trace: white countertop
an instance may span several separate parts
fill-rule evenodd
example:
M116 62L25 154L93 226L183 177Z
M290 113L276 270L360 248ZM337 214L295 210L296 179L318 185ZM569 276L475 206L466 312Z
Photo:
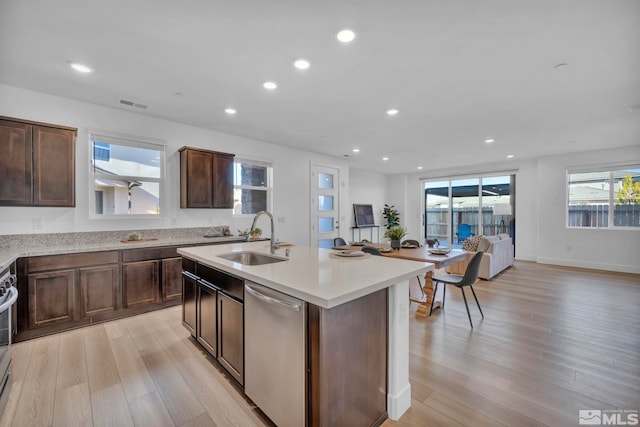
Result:
M178 253L186 257L242 278L247 279L324 308L331 308L400 282L433 270L434 264L375 256L367 254L363 257L343 258L337 257L334 250L303 246L290 246L290 258L286 261L254 266L245 265L220 258L218 255L241 251L269 253L269 241L238 244L226 244L178 249ZM280 248L276 255L283 256L286 248Z

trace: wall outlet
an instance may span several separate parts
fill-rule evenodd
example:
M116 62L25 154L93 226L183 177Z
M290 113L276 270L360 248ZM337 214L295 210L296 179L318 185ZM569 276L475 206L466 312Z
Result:
M44 222L44 218L40 217L41 218L33 218L32 221L33 230L36 231L41 231L43 230Z

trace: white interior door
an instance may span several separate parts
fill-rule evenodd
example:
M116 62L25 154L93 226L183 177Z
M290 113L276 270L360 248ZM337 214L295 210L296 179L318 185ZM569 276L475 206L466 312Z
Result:
M311 203L310 245L325 248L331 248L333 245L333 239L339 236L339 170L334 168L312 165L311 170Z

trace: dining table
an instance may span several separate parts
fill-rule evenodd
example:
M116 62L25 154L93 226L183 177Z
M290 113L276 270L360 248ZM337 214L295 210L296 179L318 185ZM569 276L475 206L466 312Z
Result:
M382 256L416 261L433 263L435 269L440 269L445 267L466 260L467 252L457 249L453 249L443 254L433 253L443 248L433 248L426 246L416 246L414 245L402 246L398 249L392 250L390 244L367 242L363 244L352 244L340 246L335 246L331 249L338 250L346 250L361 251L364 246L374 247L381 250ZM423 295L419 296L414 295L410 296L410 301L414 302L419 304L415 315L422 317L427 317L430 311L431 301L436 298L432 279L433 275L432 271L428 271L425 275L422 287ZM435 300L433 303L433 310L442 307L442 300Z

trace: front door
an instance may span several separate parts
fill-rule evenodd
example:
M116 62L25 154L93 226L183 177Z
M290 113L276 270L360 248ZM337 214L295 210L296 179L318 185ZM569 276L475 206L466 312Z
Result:
M318 246L324 248L331 248L333 245L333 239L339 236L339 170L334 168L312 165L311 170L311 225L310 230L311 242L311 246Z

